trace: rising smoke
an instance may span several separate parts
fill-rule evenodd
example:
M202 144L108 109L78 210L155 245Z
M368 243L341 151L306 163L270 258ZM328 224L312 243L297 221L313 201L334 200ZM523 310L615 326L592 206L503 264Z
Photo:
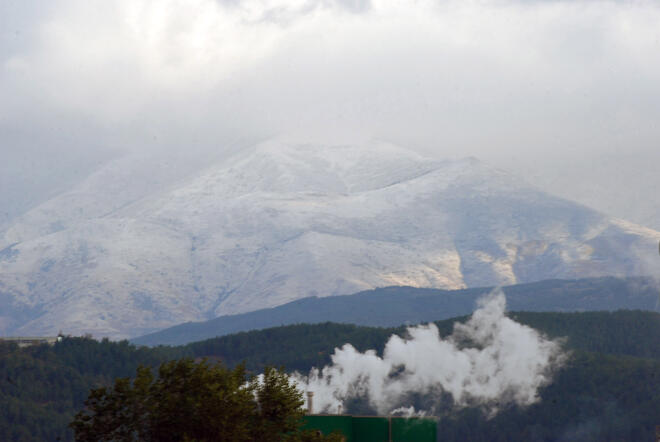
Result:
M354 398L365 398L379 414L403 413L407 415L433 413L434 409L415 411L411 402L415 395L450 395L454 407L481 406L492 416L504 405L513 404L524 406L532 404L538 400L538 389L551 382L552 375L566 358L559 342L547 339L534 330L505 316L506 299L501 290L496 290L478 301L478 308L465 324L456 323L450 336L442 338L435 324L424 325L408 328L408 338L391 335L380 358L373 349L360 354L350 343L334 351L331 364L320 370L314 367L307 376L297 373L292 376L302 391L314 391L314 412L333 412L345 408L344 404Z

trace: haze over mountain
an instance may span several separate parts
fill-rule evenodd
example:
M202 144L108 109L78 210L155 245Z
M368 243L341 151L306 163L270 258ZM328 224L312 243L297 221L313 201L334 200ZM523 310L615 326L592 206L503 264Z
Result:
M372 142L361 145L313 145L271 140L204 169L170 167L144 157L139 161L116 158L71 188L19 216L0 235L0 301L7 307L1 311L0 328L3 334L91 333L116 337L134 336L171 325L275 306L303 297L347 294L376 287L402 285L451 289L535 281L550 278L573 278L604 275L624 276L647 273L645 262L656 254L659 232L606 216L581 205L546 194L518 178L472 158L448 161L432 160L388 143Z

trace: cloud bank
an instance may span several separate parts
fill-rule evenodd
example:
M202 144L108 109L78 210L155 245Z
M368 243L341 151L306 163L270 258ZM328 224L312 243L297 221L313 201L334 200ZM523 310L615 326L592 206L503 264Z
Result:
M75 128L90 147L103 141L122 146L133 146L197 144L215 148L227 133L259 137L292 132L334 133L359 132L405 142L439 155L542 152L549 148L599 150L615 149L623 143L641 149L649 148L659 135L655 122L660 112L659 6L653 2L549 1L321 1L215 1L211 0L179 1L118 0L113 2L69 0L37 10L18 2L5 4L3 43L0 47L0 124L7 127Z
M47 197L42 189L62 189L87 174L101 161L125 151L221 158L245 146L276 136L291 136L330 143L377 138L439 158L474 156L519 174L544 189L614 215L657 228L660 206L654 198L660 113L660 4L654 1L578 0L292 0L114 0L66 0L42 3L11 1L0 2L0 152L9 160L0 165L3 191L0 195L0 224ZM41 163L58 168L54 179Z

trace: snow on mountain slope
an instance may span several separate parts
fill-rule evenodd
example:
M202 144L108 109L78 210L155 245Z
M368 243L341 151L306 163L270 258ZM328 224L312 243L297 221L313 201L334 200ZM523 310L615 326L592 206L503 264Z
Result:
M440 162L380 142L359 146L320 146L270 141L235 156L164 192L162 187L146 196L126 199L83 218L70 212L35 210L5 233L5 248L0 251L0 300L11 306L0 318L0 330L15 333L89 332L100 335L133 336L173 324L273 306L303 297L347 294L374 287L393 285L452 288L603 275L630 275L644 273L644 256L655 253L659 232L608 218L593 210L540 192L513 176L472 159ZM97 185L93 193L79 193L101 205L110 197ZM41 230L32 226L43 226L46 219L61 228ZM78 207L74 191L70 207ZM121 194L122 188L114 188L111 193ZM62 201L46 203L56 208Z
M181 293L189 293L194 290L189 282L190 266L190 241L186 235L164 227L135 220L119 219L93 221L15 245L0 252L0 293L13 294L15 299L5 303L0 314L0 324L18 334L51 334L59 329L80 333L87 331L107 335L120 335L143 329L143 324L168 324L181 318L194 318L198 316L181 297ZM26 315L25 309L33 312Z
M22 215L3 231L0 230L0 249L14 244L74 227L78 223L101 218L112 217L119 210L146 197L159 193L186 177L192 172L198 170L204 158L188 158L180 154L164 154L156 157L152 154L143 154L136 153L112 159L85 178L73 188L59 194Z

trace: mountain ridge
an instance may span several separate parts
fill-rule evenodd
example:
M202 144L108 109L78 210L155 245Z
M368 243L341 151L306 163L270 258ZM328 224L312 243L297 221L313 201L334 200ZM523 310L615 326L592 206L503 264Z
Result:
M392 285L453 289L530 282L547 278L648 275L660 233L608 217L591 209L548 195L510 174L473 159L436 161L385 143L331 146L286 143L275 139L205 168L168 171L162 162L151 184L145 177L152 167L146 158L126 171L118 162L78 189L31 211L3 233L5 253L0 256L0 294L11 302L0 318L0 333L50 334L62 328L73 332L119 337L135 336L179 323L271 307L309 296L332 296ZM116 174L120 181L105 190L102 183Z
M234 315L222 316L203 322L189 322L131 339L133 343L140 345L179 345L234 333L302 323L311 324L329 322L378 327L391 327L407 324L411 325L471 314L479 298L496 288L492 287L475 288L450 291L437 289L406 287L385 287L348 295L321 298L311 297L300 299L280 306ZM507 307L509 311L548 312L612 311L622 309L657 310L658 290L656 282L649 278L635 278L621 279L606 277L576 280L549 280L505 287L501 288L507 296Z

